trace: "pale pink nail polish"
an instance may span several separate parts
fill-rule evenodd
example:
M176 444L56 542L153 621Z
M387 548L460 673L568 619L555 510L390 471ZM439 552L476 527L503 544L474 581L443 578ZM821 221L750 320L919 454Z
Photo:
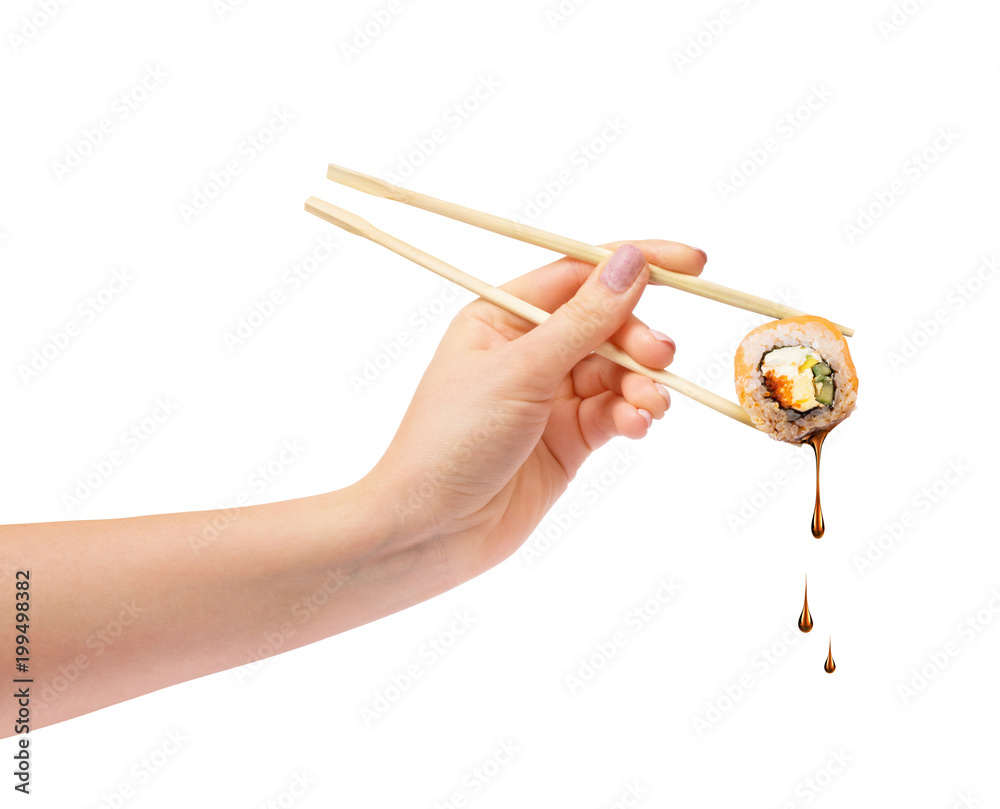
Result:
M648 411L644 409L638 409L637 411L639 414L645 421L648 429L652 424L653 420L652 414Z
M626 244L618 248L607 261L600 275L600 281L607 287L618 294L630 288L646 263L645 256L639 249L632 245Z
M707 253L703 250L698 248L694 248L696 252L700 253L704 261L707 262L708 258Z
M676 345L674 340L667 335L659 331L650 328L649 330L651 335L658 341L670 344L673 349L676 350Z
M671 403L671 399L669 391L667 387L661 383L658 382L653 384L655 388L661 395L665 399L668 409Z

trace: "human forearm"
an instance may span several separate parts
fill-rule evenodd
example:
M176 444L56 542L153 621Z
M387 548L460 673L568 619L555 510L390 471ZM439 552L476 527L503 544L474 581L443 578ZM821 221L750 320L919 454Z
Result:
M0 553L10 569L31 570L31 675L34 679L33 726L50 724L171 685L305 645L381 617L435 595L456 583L436 542L398 536L374 488L365 482L320 496L236 509L116 519L0 527ZM12 626L0 627L3 649L13 649ZM3 736L11 734L13 715L2 717Z
M537 328L481 299L471 303L453 320L420 383L391 445L371 472L356 485L325 495L241 509L100 521L0 527L0 568L31 571L31 626L32 726L46 725L174 684L293 649L403 609L478 575L513 554L536 527L592 451L618 435L640 438L670 405L666 390L592 352L609 339L649 367L666 367L674 355L673 341L630 314L649 278L643 251L625 244L597 268L566 258L507 283L504 289L554 314ZM662 266L678 250L671 242L640 243ZM13 625L0 623L0 648L14 649ZM13 704L0 702L0 723L10 733ZM704 259L684 248L698 271Z

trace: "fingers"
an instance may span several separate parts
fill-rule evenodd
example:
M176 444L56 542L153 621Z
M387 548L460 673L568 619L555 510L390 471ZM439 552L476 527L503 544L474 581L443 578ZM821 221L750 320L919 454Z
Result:
M624 368L598 355L592 354L576 365L572 372L573 393L580 398L588 398L599 394L605 391L611 391L617 394L622 394L622 379L626 373L631 373Z
M651 423L651 414L635 407L622 398L609 391L581 402L578 415L581 433L588 447L593 451L614 437L620 435L634 440L645 436Z
M665 386L655 383L647 377L627 370L600 356L591 355L576 365L572 371L573 393L583 399L594 397L608 391L622 397L635 408L647 410L655 419L662 418L670 404L669 393Z
M551 313L571 298L594 271L594 267L584 262L569 258L564 258L509 281L501 288ZM656 368L664 368L674 360L675 342L667 335L647 327L639 318L629 314L622 328L608 339L643 364ZM636 243L648 261L673 265L680 271L696 274L704 264L703 252L679 243L662 240L642 240ZM531 324L514 315L484 302L475 301L465 309L474 320L484 320L493 328L513 339L531 329ZM615 249L623 243L615 243Z
M675 355L676 347L673 340L666 335L649 328L637 318L631 315L628 321L609 341L624 349L628 354L641 363L652 368L665 368L672 363ZM587 368L592 363L598 367L607 367L622 368L610 360L592 354L581 362L576 368Z
M652 418L657 420L663 417L671 404L669 391L665 386L639 374L629 373L622 379L622 395L624 400L637 409L643 410L651 414Z
M676 350L676 345L673 339L667 335L649 327L635 315L630 315L623 326L610 338L610 342L614 343L639 362L651 368L665 368L673 362Z
M594 270L593 266L573 259L565 258L508 282L502 288L547 311L553 311L574 296ZM650 328L638 318L630 313L621 328L608 338L642 364L655 368L665 368L673 362L676 345L668 335ZM679 243L662 240L643 240L634 245L640 248L647 261L675 266L681 271L697 274L704 265L703 252ZM525 324L514 331L520 332L529 324ZM616 243L612 247L617 250L623 243Z
M644 254L634 246L624 245L597 267L569 300L555 310L548 319L509 345L518 362L532 369L531 377L538 396L552 396L558 385L572 368L623 326L642 293L648 278L648 270Z
M640 240L630 242L641 249L646 256L648 262L655 265L672 271L695 276L700 275L707 261L707 255L705 251L679 242L663 240ZM614 250L626 242L619 241L603 245L607 249Z
M593 265L573 258L563 258L505 283L501 288L545 310L550 312L570 299L593 271ZM700 274L705 264L706 258L704 252L677 242L662 240L639 240L629 243L640 249L648 262L679 272L692 275ZM603 247L614 250L627 242L617 242Z

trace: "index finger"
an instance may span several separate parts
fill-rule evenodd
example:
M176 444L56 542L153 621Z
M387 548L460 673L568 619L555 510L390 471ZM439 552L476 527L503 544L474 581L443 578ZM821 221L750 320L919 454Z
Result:
M547 311L553 311L572 297L594 269L594 265L575 258L566 257L515 278L499 287ZM701 273L707 258L704 251L674 241L648 239L629 241L619 241L601 246L613 251L623 244L632 244L643 252L648 262L674 271L696 276Z

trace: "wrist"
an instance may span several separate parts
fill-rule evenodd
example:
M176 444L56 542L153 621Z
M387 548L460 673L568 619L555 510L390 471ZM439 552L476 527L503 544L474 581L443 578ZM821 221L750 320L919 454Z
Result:
M384 464L384 460L352 487L352 496L364 504L363 508L371 517L381 539L378 547L372 550L383 560L402 569L417 566L432 580L447 582L437 590L442 592L472 578L482 571L468 558L471 550L478 546L482 527L477 518L455 521L439 503L437 488L428 475L418 486L406 472L413 467L406 465L402 475L397 475L400 466Z
M360 512L365 514L365 521L379 538L378 544L384 551L392 553L407 550L427 543L446 532L446 528L434 514L432 493L417 490L405 474L401 474L383 461L376 465L371 471L350 487L350 498L356 503Z
M348 487L320 496L322 517L328 536L337 538L329 547L323 563L326 568L334 570L366 604L357 611L359 615L369 613L361 623L418 603L454 587L472 576L462 574L463 567L457 563L459 546L452 537L441 534L399 506L398 488L393 480L373 471Z

